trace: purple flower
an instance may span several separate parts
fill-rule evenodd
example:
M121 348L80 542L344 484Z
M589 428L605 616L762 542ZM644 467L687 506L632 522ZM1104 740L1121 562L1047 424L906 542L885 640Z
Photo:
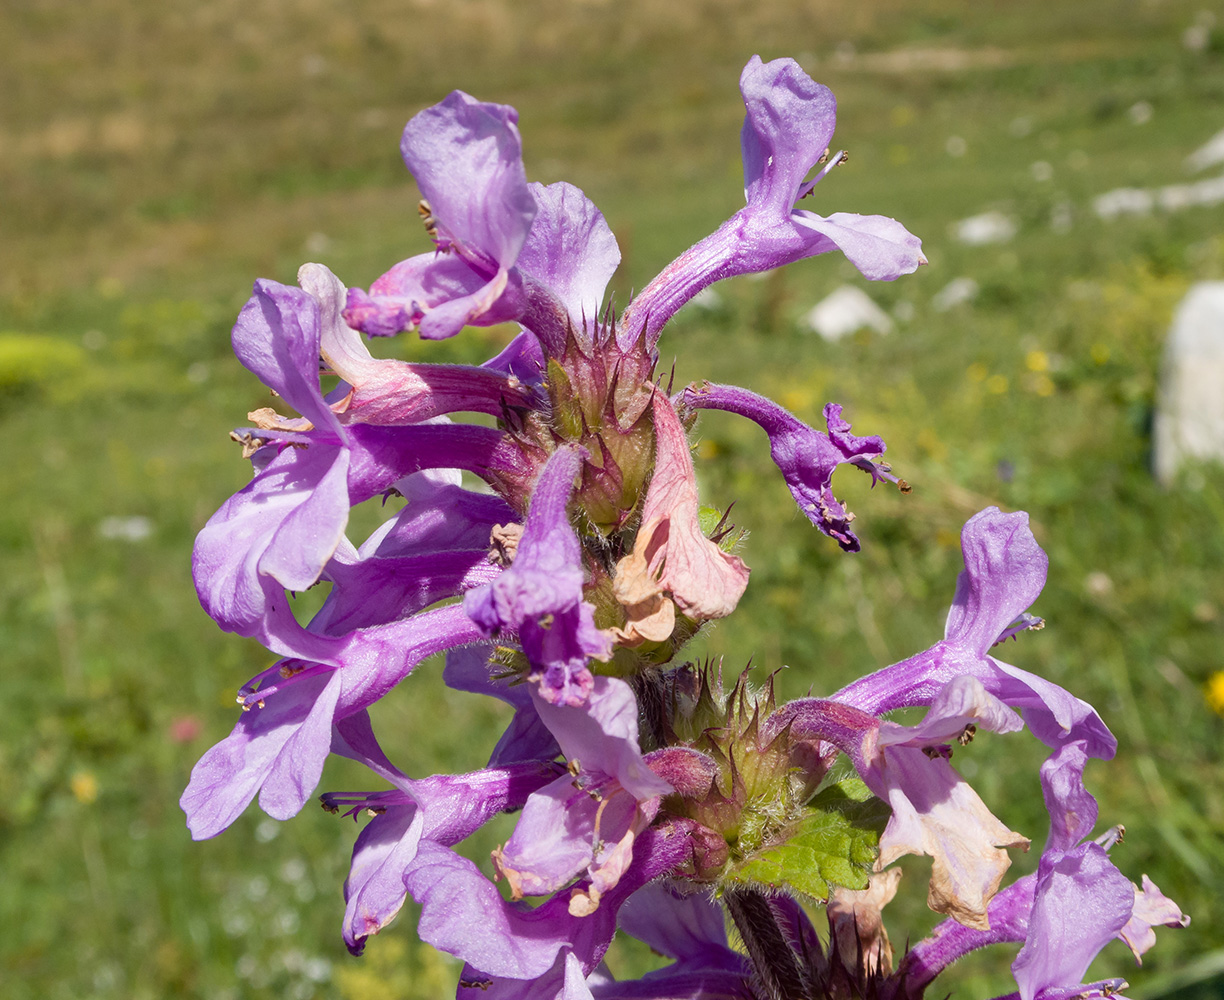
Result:
M938 750L948 742L979 726L1004 733L1021 728L1020 718L990 695L973 677L958 677L940 692L923 722L913 728L880 721L840 702L808 698L791 702L773 714L765 729L766 737L787 730L792 743L829 744L846 753L871 791L891 806L892 814L880 840L879 869L910 853L928 855L934 859L927 902L933 910L951 915L968 926L987 927L987 907L1011 862L1003 847L1027 847L1029 841L1000 822Z
M358 293L348 299L348 318L352 325L368 333L386 335L417 325L423 337L437 339L451 336L468 323L497 323L514 317L515 287L511 286L511 271L535 216L537 207L527 188L515 109L505 106L480 102L457 90L440 103L419 113L406 126L401 143L402 154L425 198L423 206L439 252L404 261L371 288L372 298Z
M996 659L989 652L992 646L1022 629L1040 627L1042 621L1026 614L1044 586L1048 561L1029 529L1027 513L1004 514L992 506L968 520L961 535L965 569L960 575L945 629L945 638L926 651L848 685L831 697L876 716L903 707L931 704L945 684L961 674L976 677L991 695L1020 713L1033 734L1050 748L1075 740L1084 740L1091 756L1109 759L1116 749L1116 741L1093 707L1044 679Z
M1109 860L1105 852L1098 844L1088 843L1064 853L1049 852L1043 856L1036 877L1033 905L1029 915L1029 929L1023 947L1012 965L1021 1000L1031 1000L1051 989L1079 985L1093 957L1127 925L1134 903L1134 887Z
M842 157L840 153L810 182L803 179L827 152L835 123L835 101L829 89L813 81L792 58L764 63L754 55L741 73L740 88L747 111L741 137L747 205L711 234L672 262L633 301L623 317L622 336L627 342L644 334L652 345L667 320L700 290L723 278L771 269L839 248L869 280L891 280L924 264L919 241L892 218L837 213L826 218L794 207Z
M570 705L583 705L591 690L592 678L586 662L591 658L606 659L611 655L611 637L594 626L594 608L583 599L583 570L579 540L568 519L567 508L583 459L576 447L559 447L541 472L512 565L493 582L466 594L463 608L486 636L493 637L505 630L515 631L545 700Z
M430 654L481 640L484 636L458 605L424 611L433 603L495 579L500 570L487 561L485 548L437 548L441 544L473 545L509 509L499 500L469 493L450 484L411 477L400 482L413 500L357 551L341 546L320 572L333 582L333 590L315 618L303 629L293 617L278 579L260 577L241 556L250 539L239 534L229 539L228 559L257 581L265 602L251 630L273 648L290 656L250 681L239 694L245 711L232 734L201 757L181 801L194 837L207 839L228 826L257 793L266 812L282 819L297 813L317 784L330 746L332 724L376 702ZM224 550L224 534L218 529L209 541ZM251 500L255 518L261 517L257 500Z
M854 517L834 496L831 489L831 477L836 467L843 463L855 464L870 471L874 477L890 477L867 458L885 452L884 442L878 436L858 437L849 432L850 424L841 418L841 406L830 403L823 410L829 433L822 433L804 424L773 401L744 389L708 383L684 389L683 398L685 405L695 408L724 410L752 419L769 435L771 455L786 479L787 485L800 509L821 531L835 539L846 551L859 551L859 542L849 526Z
M361 954L367 938L382 929L400 910L406 898L404 871L414 862L422 843L448 848L466 838L499 813L521 807L527 796L551 779L557 767L543 761L532 761L455 776L437 776L421 780L408 779L385 758L375 739L364 711L337 726L333 748L338 753L364 763L395 787L386 792L330 794L323 796L324 806L335 812L346 807L350 816L366 810L375 815L357 837L345 890L344 939L351 953Z
M602 896L617 884L632 860L635 840L655 817L661 796L673 791L670 784L652 772L642 757L638 739L638 705L630 686L616 678L597 677L586 704L579 706L550 702L540 689L533 689L537 713L556 739L569 764L569 772L528 798L512 838L493 855L499 873L509 881L513 897L548 894L559 890L585 869L589 884L584 890L575 890L570 900L570 912L581 917L597 910Z
M350 507L392 489L399 480L423 469L462 468L495 481L527 475L528 464L508 437L491 428L433 423L397 427L345 426L321 392L318 373L323 340L334 340L341 286L324 268L309 264L301 270L305 291L262 280L240 315L233 334L234 349L243 363L302 415L300 420L266 419L253 434L271 443L257 452L256 478L221 507L197 536L192 569L201 603L222 628L257 638L282 655L334 662L333 646L305 635L294 619L283 591L301 591L317 583L331 557L342 549Z
M897 972L911 996L918 996L939 972L967 953L990 944L1016 942L1024 944L1011 967L1019 987L1018 1000L1063 1000L1075 996L1109 996L1124 984L1119 979L1085 984L1081 978L1104 945L1119 936L1135 949L1136 958L1154 942L1153 925L1186 926L1190 920L1145 877L1142 891L1133 885L1111 862L1106 852L1118 839L1114 830L1095 841L1085 841L1097 819L1097 803L1083 785L1083 768L1090 756L1084 741L1071 741L1058 748L1041 768L1042 789L1051 820L1050 833L1036 873L1025 877L998 893L988 907L989 925L976 929L949 920L907 953Z
M257 793L265 812L282 819L297 813L316 786L331 745L333 723L360 712L380 698L430 654L480 640L484 636L457 605L425 611L433 603L494 579L500 570L488 562L485 548L471 547L489 536L491 526L512 513L500 499L466 492L443 478L418 474L399 481L409 504L356 551L342 545L322 570L334 588L317 615L306 628L296 625L278 581L263 584L269 602L288 621L274 644L292 655L250 681L239 694L245 710L231 735L205 754L197 765L181 801L195 838L213 837L232 822Z
M1085 743L1076 740L1057 749L1042 767L1042 789L1051 818L1050 835L1037 872L1027 936L1013 965L1021 1000L1034 1000L1054 990L1077 985L1102 947L1116 937L1125 940L1137 959L1155 942L1154 925L1185 927L1190 919L1144 875L1142 891L1133 885L1113 864L1105 850L1119 839L1112 832L1097 842L1080 842L1089 835L1097 819L1097 802L1083 786L1083 769L1089 757Z
M1035 735L1052 748L1079 741L1091 756L1110 757L1117 743L1091 707L1045 680L995 660L987 651L1022 622L1027 626L1040 620L1023 617L1044 584L1047 562L1022 513L1006 515L990 507L967 522L962 538L966 569L959 578L943 641L925 652L857 681L833 696L831 700L877 716L900 707L926 705L931 707L925 722L911 730L883 722L877 746L855 765L875 794L889 801L894 813L880 842L883 865L905 853L932 854L934 862L929 903L969 926L987 927L989 904L1009 863L1002 846L1025 846L1028 842L995 819L939 752L940 745L971 734L976 726L1005 733L1020 728L1016 708ZM787 709L798 713L799 701Z
M406 677L417 664L434 653L479 641L483 637L459 607L451 604L384 626L356 631L334 640L333 664L285 659L257 676L240 692L245 710L231 734L207 752L194 767L190 781L180 800L194 839L208 839L228 827L258 793L260 805L273 818L286 819L300 811L318 783L331 744L333 724L370 706Z
M406 126L402 146L405 162L426 197L421 207L438 251L402 261L365 291L350 290L345 317L353 327L380 336L414 328L429 338L450 336L466 324L484 325L515 318L532 331L550 356L561 356L570 330L589 345L605 284L619 261L619 251L603 217L579 190L569 185L533 186L525 181L516 113L509 107L481 103L458 91L417 116ZM626 309L616 338L625 350L644 336L651 352L661 329L677 309L703 288L722 278L765 270L840 248L868 279L890 280L923 264L919 241L891 218L838 213L826 218L794 207L828 171L803 180L826 152L836 118L832 92L811 80L792 59L763 63L755 55L742 72L740 85L747 111L742 134L746 205L714 233L669 264Z
M350 325L373 335L388 335L416 327L428 339L450 337L466 324L485 325L518 318L555 354L562 351L568 324L581 331L597 318L605 284L620 261L619 249L603 217L576 187L563 183L546 186L526 183L515 110L509 107L482 103L458 91L410 120L401 145L405 162L426 197L422 205L437 251L403 261L372 284L369 294L351 289L345 314Z

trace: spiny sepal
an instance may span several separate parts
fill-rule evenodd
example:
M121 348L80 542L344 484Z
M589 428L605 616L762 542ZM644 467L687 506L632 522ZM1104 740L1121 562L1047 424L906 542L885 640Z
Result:
M707 777L665 800L664 808L673 815L694 819L703 829L702 850L695 852L695 879L720 886L789 892L824 900L833 886L864 889L889 810L857 777L821 782L827 762L820 762L819 774L804 771L804 746L792 740L790 727L769 724L776 705L772 675L759 690L750 686L746 669L728 693L708 664L699 670L689 665L667 673L661 687L672 709L658 714L666 720L663 738L667 745L683 747L702 758Z

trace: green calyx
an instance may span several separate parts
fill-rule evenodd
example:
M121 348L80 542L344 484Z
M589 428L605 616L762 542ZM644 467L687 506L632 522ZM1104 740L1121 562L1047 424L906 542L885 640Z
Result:
M654 457L654 433L650 404L655 388L652 381L655 360L640 342L622 352L615 344L615 320L610 315L595 329L596 340L602 342L602 349L594 350L571 330L563 355L547 359L546 384L551 410L551 432L557 440L580 444L588 451L578 495L586 524L605 537L622 530L631 522L648 480Z
M711 679L710 670L685 666L671 675L667 743L697 750L714 763L716 771L706 790L667 798L663 807L673 815L694 819L703 829L695 859L695 878L715 885L720 892L733 887L772 891L786 890L818 899L826 898L831 886L864 889L878 852L879 837L891 811L856 777L834 779L828 775L817 757L808 744L793 741L788 727L775 731L768 721L775 707L772 676L760 691L749 688L746 670L725 696L719 679Z

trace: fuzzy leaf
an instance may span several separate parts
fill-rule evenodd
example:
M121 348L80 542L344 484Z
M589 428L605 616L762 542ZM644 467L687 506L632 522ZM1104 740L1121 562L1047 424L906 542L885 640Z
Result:
M831 884L856 890L866 888L870 867L878 854L878 841L889 815L889 807L873 795L859 778L847 778L827 786L809 801L784 842L755 852L733 870L728 877L731 882L769 888L789 888L817 899L826 898Z

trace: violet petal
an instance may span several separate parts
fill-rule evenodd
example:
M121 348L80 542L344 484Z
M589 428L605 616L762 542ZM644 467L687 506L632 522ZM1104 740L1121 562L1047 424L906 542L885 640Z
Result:
M820 432L803 423L773 401L744 389L730 386L705 383L685 388L683 396L685 404L696 408L725 410L748 418L759 424L769 437L771 456L782 472L792 495L805 516L824 533L835 538L846 551L859 551L859 541L849 527L851 517L831 492L831 477L837 466L863 456L873 456L885 452L885 443L877 436L859 437L849 434L849 424L840 418L841 407L830 403L825 412L830 433Z

